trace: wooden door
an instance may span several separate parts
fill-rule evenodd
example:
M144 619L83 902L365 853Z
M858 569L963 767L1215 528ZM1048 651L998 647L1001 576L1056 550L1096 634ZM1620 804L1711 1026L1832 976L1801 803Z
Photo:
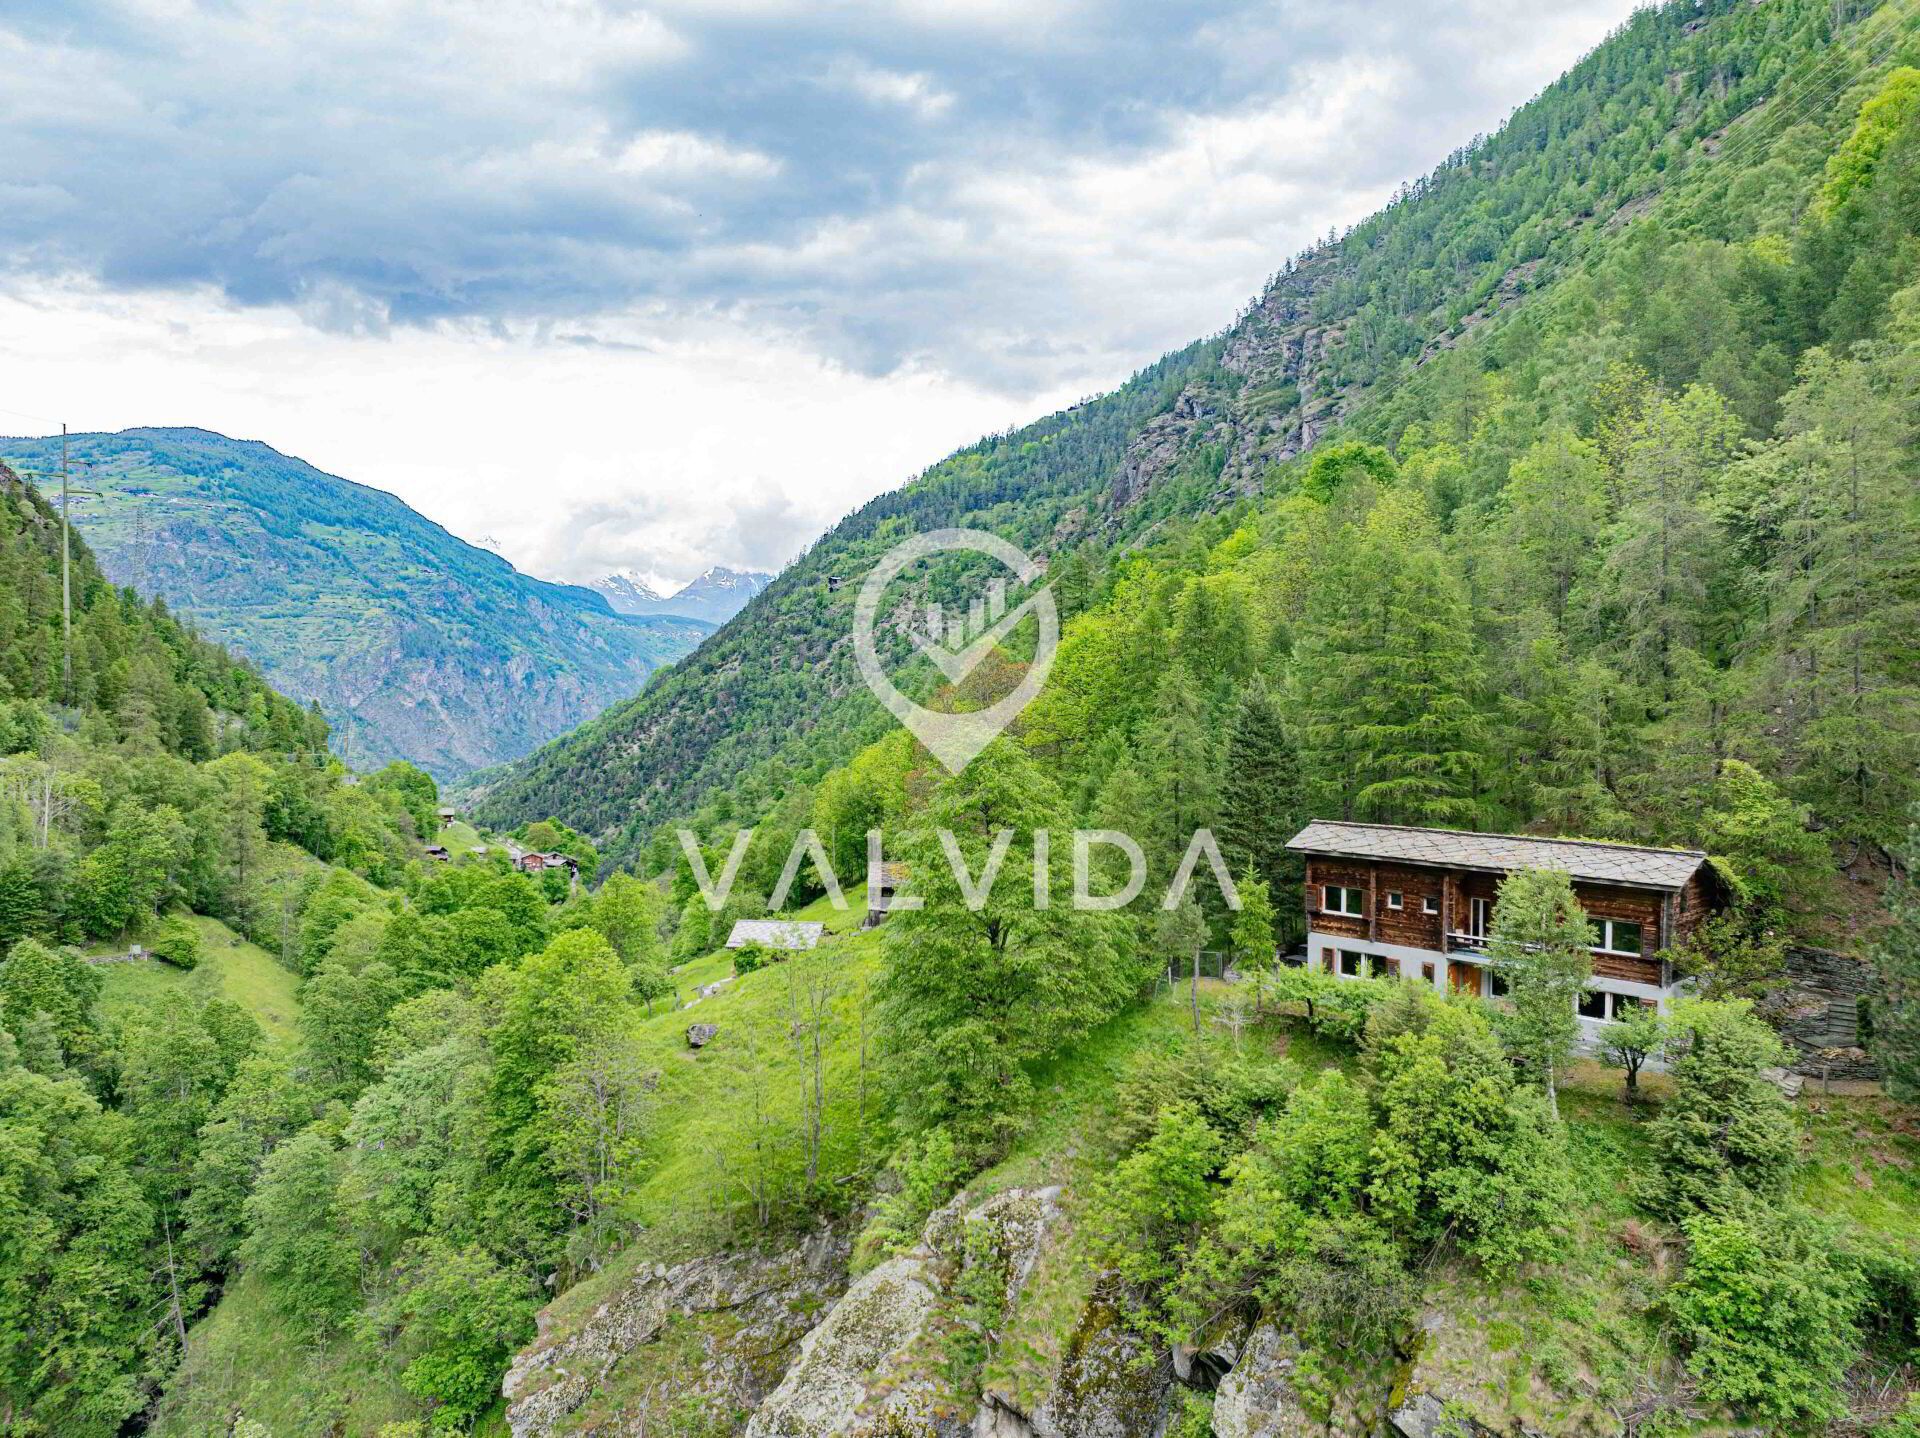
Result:
M1453 991L1465 993L1478 997L1483 993L1483 978L1481 969L1475 965L1459 961L1449 961L1449 975L1450 987Z

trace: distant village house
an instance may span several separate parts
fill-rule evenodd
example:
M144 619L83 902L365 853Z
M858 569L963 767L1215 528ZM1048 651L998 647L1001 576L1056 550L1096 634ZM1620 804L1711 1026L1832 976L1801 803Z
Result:
M907 867L901 862L883 862L870 867L868 882L868 911L863 927L872 928L884 922L890 909L892 899L904 888L907 877Z

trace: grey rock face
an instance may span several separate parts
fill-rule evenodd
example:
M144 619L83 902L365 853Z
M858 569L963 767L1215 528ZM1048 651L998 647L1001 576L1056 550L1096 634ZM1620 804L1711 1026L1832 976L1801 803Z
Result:
M842 1237L825 1232L777 1254L738 1253L704 1256L679 1265L646 1267L567 1336L551 1342L543 1315L541 1339L517 1357L502 1384L513 1438L543 1438L557 1433L592 1432L610 1437L656 1432L691 1405L711 1415L746 1415L778 1384L803 1335L818 1321L821 1310L845 1289L848 1246ZM581 1419L589 1404L595 1416L589 1425Z
M886 1374L922 1333L939 1300L924 1257L902 1256L882 1264L857 1280L819 1325L802 1338L799 1354L777 1389L762 1403L747 1426L747 1438L821 1438L848 1433L869 1411L870 1395L878 1408L887 1406L888 1398L877 1393Z

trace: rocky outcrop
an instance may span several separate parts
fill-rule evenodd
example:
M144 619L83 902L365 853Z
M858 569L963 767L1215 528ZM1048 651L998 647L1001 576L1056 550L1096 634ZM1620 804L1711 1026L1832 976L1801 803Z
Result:
M1771 1015L1796 1052L1795 1073L1824 1081L1872 1082L1881 1078L1879 1066L1865 1045L1861 1021L1863 1006L1877 990L1878 978L1873 966L1845 953L1796 945L1786 949L1786 990L1779 998L1781 1012Z
M742 1422L781 1381L801 1343L828 1304L845 1289L848 1246L841 1236L825 1231L782 1253L717 1253L674 1266L648 1265L561 1339L546 1335L551 1320L543 1314L542 1338L515 1360L502 1385L513 1438L541 1438L562 1434L636 1435L658 1431L689 1411L701 1411L718 1422L711 1432L725 1432L728 1414Z
M798 1356L779 1385L760 1406L747 1426L747 1438L822 1438L849 1433L857 1423L907 1397L903 1389L888 1389L887 1379L908 1350L921 1336L941 1301L925 1255L892 1258L858 1279L818 1326L802 1339Z
M1203 375L1186 385L1169 409L1149 422L1132 441L1112 481L1110 497L1116 510L1123 509L1190 465L1217 465L1222 494L1257 492L1271 467L1302 453L1343 415L1352 397L1329 377L1328 351L1340 341L1340 328L1318 323L1313 316L1318 296L1341 276L1341 263L1335 250L1322 248L1303 257L1280 277L1231 330L1222 348L1218 374Z
M919 1245L861 1276L802 1343L800 1353L780 1384L755 1413L747 1429L749 1438L831 1438L864 1430L892 1416L908 1431L958 1436L977 1425L971 1393L956 1394L950 1387L947 1338L980 1318L969 1306L985 1300L1008 1312L1017 1304L1058 1211L1059 1189L1012 1189L975 1204L963 1194L928 1218Z
M636 1435L658 1431L697 1408L709 1433L743 1432L751 1438L825 1438L882 1431L956 1438L973 1431L1118 1438L1148 1430L1131 1425L1153 1405L1112 1396L1133 1393L1136 1349L1107 1335L1104 1319L1085 1324L1059 1386L1071 1413L1050 1411L1035 1430L1012 1408L1004 1429L978 1429L980 1407L969 1385L952 1390L949 1340L1018 1305L1060 1212L1058 1188L1011 1189L977 1202L963 1195L930 1217L915 1248L848 1282L848 1244L827 1232L782 1253L713 1255L639 1271L564 1337L553 1336L553 1315L543 1315L541 1340L515 1360L504 1386L513 1438L557 1438L561 1434Z
M1238 1360L1218 1385L1213 1412L1213 1428L1216 1438L1293 1438L1323 1431L1304 1411L1292 1384L1299 1351L1297 1340L1264 1323L1249 1336Z

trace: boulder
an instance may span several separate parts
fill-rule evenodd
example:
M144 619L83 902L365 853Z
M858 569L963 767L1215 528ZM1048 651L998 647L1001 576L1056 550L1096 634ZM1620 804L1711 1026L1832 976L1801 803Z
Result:
M1231 1369L1219 1381L1213 1412L1213 1430L1217 1438L1277 1438L1323 1432L1323 1425L1310 1419L1301 1405L1292 1383L1301 1348L1291 1334L1283 1333L1270 1324L1262 1324L1249 1335Z
M767 1254L750 1252L706 1255L675 1266L652 1264L639 1267L584 1320L555 1321L544 1311L536 1322L540 1337L514 1360L502 1385L513 1438L543 1438L552 1433L577 1431L575 1414L587 1408L597 1416L592 1431L610 1435L647 1433L679 1423L690 1405L711 1415L734 1414L740 1422L780 1380L792 1352L826 1305L845 1288L849 1246L842 1236L824 1230L791 1249Z
M697 1050L703 1048L716 1037L719 1030L717 1025L705 1023L697 1023L689 1026L686 1032L686 1040L689 1047Z
M865 1274L852 1285L823 1320L801 1340L799 1354L776 1389L760 1405L747 1426L747 1438L827 1438L848 1433L888 1405L889 1396L882 1393L882 1377L920 1336L940 1301L925 1257L908 1255L891 1259Z

